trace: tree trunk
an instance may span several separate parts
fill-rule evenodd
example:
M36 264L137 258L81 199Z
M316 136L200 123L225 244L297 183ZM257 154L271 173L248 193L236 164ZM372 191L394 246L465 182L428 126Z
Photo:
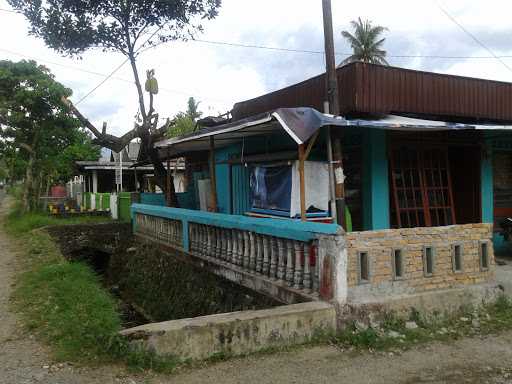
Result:
M23 213L29 212L31 208L31 198L33 186L33 171L35 160L35 155L32 151L29 154L29 160L27 166L25 177L24 191L22 197L22 209Z

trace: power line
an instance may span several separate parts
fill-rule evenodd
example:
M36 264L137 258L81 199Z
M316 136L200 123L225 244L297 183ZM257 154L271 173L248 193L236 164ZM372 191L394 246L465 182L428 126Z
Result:
M438 8L455 24L475 42L490 54L494 58L497 60L506 68L512 73L512 68L504 61L503 61L501 57L497 55L488 47L473 34L468 30L459 22L444 8L442 6L438 1L435 1Z
M131 59L128 57L105 78L96 86L78 101L75 105L78 105L99 88L106 82ZM137 54L144 45L145 44L153 38L155 34L157 34L162 28L163 27L159 27L158 29L154 31L148 39L134 52L134 56L138 55Z
M302 53L320 55L325 55L325 51L315 50L310 50L294 49L290 48L248 44L218 41L199 39L191 39L186 42L193 42L211 45L225 46L241 48L256 49L285 52L296 53ZM404 55L391 54L387 54L386 57L395 58L408 58L412 59L416 58L429 59L453 59L457 60L464 59L496 59L496 56L468 56L440 55L402 54ZM156 44L145 48L139 53L142 53L148 50L152 49L169 42L160 42ZM345 57L351 56L351 53L336 53L336 56ZM499 58L512 58L512 55L504 55Z
M9 54L27 58L27 59L31 59L41 63L45 63L57 66L71 70L105 78L109 75L107 74L90 70L84 68L80 68L76 66L68 65L44 59L1 48L0 47L0 52L4 52ZM196 93L182 90L171 89L164 87L159 87L160 90L164 92L183 95L188 96L192 96ZM110 79L126 83L133 85L135 80L131 80L117 76L111 76ZM201 97L202 99L207 100L218 102L223 102L228 101L214 98L206 97Z
M490 56L437 55L407 54L387 54L386 56L390 58L407 58L412 59L416 58L425 59L444 59L449 60L472 59L497 59L510 70L512 70L506 63L500 59L512 58L512 55L497 55L480 41L451 16L448 12L437 3L441 11L483 48L490 53ZM270 46L254 44L249 44L199 39L191 39L187 41L211 45L226 46L244 48L296 53L302 53L320 55L325 55L325 52L321 50L310 50L281 47ZM155 48L168 42L160 42L146 48L137 50L139 54ZM351 56L353 53L336 53L336 56L345 57ZM0 11L23 14L22 12L0 8ZM158 31L157 29L142 46L146 44Z
M121 69L121 67L130 59L126 59L108 75L97 85L90 91L78 101L75 105L78 105L94 92L100 87L114 75L117 71Z

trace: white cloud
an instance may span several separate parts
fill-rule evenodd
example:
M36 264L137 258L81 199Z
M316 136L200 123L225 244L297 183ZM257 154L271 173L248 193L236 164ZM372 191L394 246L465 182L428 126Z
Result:
M162 118L168 117L185 108L188 96L193 96L201 101L201 108L206 115L227 112L235 102L245 100L323 72L324 62L322 55L273 51L214 45L197 42L173 42L148 51L140 58L139 69L142 78L146 69L155 67L161 90L156 100L156 106ZM348 52L350 47L341 39L340 32L349 27L349 22L357 17L368 18L389 28L386 45L389 54L481 56L489 55L441 12L434 1L420 1L402 0L382 1L362 0L355 2L333 0L335 38L338 52ZM321 0L224 0L219 17L204 24L205 32L199 39L320 51L323 47ZM0 57L17 61L22 57L6 51L21 53L38 59L55 73L58 80L73 89L75 101L79 100L101 81L103 77L75 70L80 69L107 74L125 60L122 55L94 50L85 54L82 60L64 58L45 47L43 42L27 35L28 25L23 16L0 11ZM512 3L497 0L444 0L438 2L470 31L500 55L512 55L512 30L509 25ZM98 126L107 120L110 132L120 134L131 128L137 108L137 98L129 65L125 65L119 72L80 104L81 110ZM496 60L482 59L431 59L389 58L392 65L470 76L512 81L512 73ZM0 0L0 8L10 8L5 0Z

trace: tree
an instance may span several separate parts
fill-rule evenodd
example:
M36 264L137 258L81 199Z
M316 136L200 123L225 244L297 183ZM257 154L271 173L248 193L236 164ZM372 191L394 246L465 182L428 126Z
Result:
M344 60L340 65L341 66L353 62L360 61L368 63L389 65L385 58L386 56L386 51L382 49L385 39L379 37L388 29L381 26L374 26L370 20L362 20L359 17L357 21L354 20L350 22L354 31L353 34L347 31L342 31L342 35L350 44L353 50L353 54Z
M80 122L70 114L67 106L62 99L71 96L71 90L58 83L46 67L37 65L35 61L23 61L16 63L8 61L0 61L0 134L11 152L26 159L25 183L23 193L22 206L25 211L35 208L44 174L45 169L44 162L62 151L70 144L75 131L79 128Z
M197 126L197 121L203 114L197 110L200 103L196 101L194 97L189 97L187 104L187 112L180 112L176 114L169 128L167 136L170 137L175 137L183 135L194 132Z
M76 107L69 103L71 110L94 135L98 144L118 152L136 137L141 139L141 156L148 156L155 167L155 178L158 185L165 191L166 186L165 179L166 171L159 158L153 143L167 133L169 122L158 128L158 115L154 108L153 99L156 92L150 90L147 105L137 67L137 58L145 47L168 41L190 37L194 31L202 29L199 20L216 18L222 0L122 0L118 1L104 0L8 0L11 6L24 14L31 24L31 33L45 41L46 45L64 54L79 55L94 47L100 47L107 51L114 51L122 53L130 63L138 96L140 120L136 121L134 128L120 138L107 134L104 130L100 131L81 114ZM177 206L177 200L172 182L170 205Z
M76 161L97 161L101 156L101 147L93 144L89 133L82 130L72 130L68 138L69 144L62 150L56 151L46 158L45 166L47 177L52 183L64 183L68 181L74 176L75 170L75 165Z

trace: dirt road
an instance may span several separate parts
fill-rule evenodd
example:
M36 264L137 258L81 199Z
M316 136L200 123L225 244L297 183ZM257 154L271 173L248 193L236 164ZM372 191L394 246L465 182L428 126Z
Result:
M115 383L140 384L144 383L165 384L186 384L203 383L220 384L241 383L250 384L285 383L349 383L353 384L388 383L412 384L417 383L447 383L512 384L512 332L485 338L464 339L450 344L434 343L399 354L375 354L365 353L354 356L327 346L306 349L293 352L234 360L198 369L185 371L172 376L147 375L141 376L129 376L122 368L109 366L96 369L76 367L66 364L60 367L53 365L47 350L20 328L16 315L9 310L9 298L12 291L13 279L18 270L19 245L8 238L4 231L2 222L6 212L5 201L2 206L0 194L0 384L102 384Z

